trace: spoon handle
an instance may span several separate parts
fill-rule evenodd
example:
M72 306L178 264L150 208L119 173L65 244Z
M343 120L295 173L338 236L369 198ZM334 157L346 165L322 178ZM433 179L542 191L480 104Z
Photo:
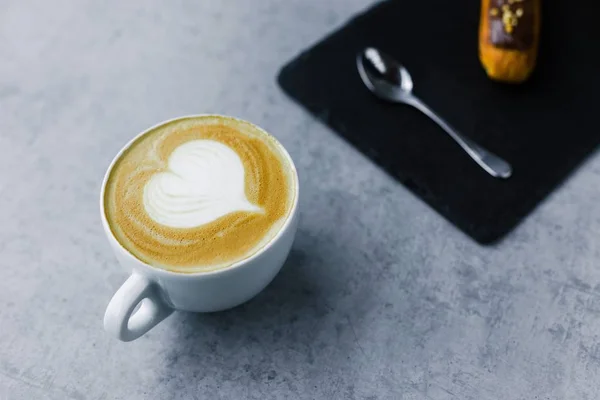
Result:
M479 145L470 139L459 133L440 117L418 98L412 96L405 101L419 110L429 117L448 133L471 157L476 162L487 172L494 177L506 179L512 175L512 168L509 163Z

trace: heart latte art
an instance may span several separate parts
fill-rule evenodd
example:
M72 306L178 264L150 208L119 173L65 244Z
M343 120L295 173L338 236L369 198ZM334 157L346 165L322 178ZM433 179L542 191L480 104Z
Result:
M245 194L244 166L238 155L226 145L213 140L194 140L183 144L174 150L169 159L167 171L153 175L145 185L143 200L145 210L152 219L161 224L175 228L192 228L212 222L221 217L236 211L260 212L261 208L250 203Z
M198 272L223 268L254 254L274 237L286 221L295 198L295 182L287 155L273 138L252 124L231 118L212 116L204 116L175 120L153 129L134 141L116 161L109 174L104 197L104 208L110 228L121 245L139 259L154 266L178 272Z

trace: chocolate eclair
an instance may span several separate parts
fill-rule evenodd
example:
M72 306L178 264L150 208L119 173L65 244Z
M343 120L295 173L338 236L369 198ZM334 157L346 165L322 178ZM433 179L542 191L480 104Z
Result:
M524 81L529 77L535 66L537 56L540 31L541 15L541 0L482 0L479 33L479 58L488 76L492 79L499 81L513 83L519 83Z

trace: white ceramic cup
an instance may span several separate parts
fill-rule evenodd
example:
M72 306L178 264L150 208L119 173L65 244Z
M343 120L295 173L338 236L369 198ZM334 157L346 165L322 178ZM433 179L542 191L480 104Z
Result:
M139 137L160 126L182 118L201 117L205 115L193 115L165 121L141 133L124 146L111 163L105 175L101 190L100 203L102 223L109 241L120 264L132 273L114 295L107 307L104 318L104 328L110 334L123 341L131 341L140 337L176 310L199 312L214 312L231 308L250 300L267 286L280 270L290 251L296 232L298 217L298 199L299 189L297 172L291 158L281 144L282 153L287 158L294 182L295 194L291 210L282 228L272 240L255 254L228 267L210 272L186 273L173 272L151 266L136 258L117 241L108 224L104 207L104 195L108 177L115 163L129 146Z

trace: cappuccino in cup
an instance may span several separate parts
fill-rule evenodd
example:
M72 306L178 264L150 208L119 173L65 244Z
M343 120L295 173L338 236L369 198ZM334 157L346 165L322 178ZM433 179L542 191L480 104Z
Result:
M276 140L262 129L248 122L229 117L207 115L181 118L156 127L135 140L117 159L108 175L102 200L109 229L121 246L139 260L151 266L177 273L209 272L225 268L248 258L257 253L275 237L289 217L296 198L296 184L295 171L287 154Z

